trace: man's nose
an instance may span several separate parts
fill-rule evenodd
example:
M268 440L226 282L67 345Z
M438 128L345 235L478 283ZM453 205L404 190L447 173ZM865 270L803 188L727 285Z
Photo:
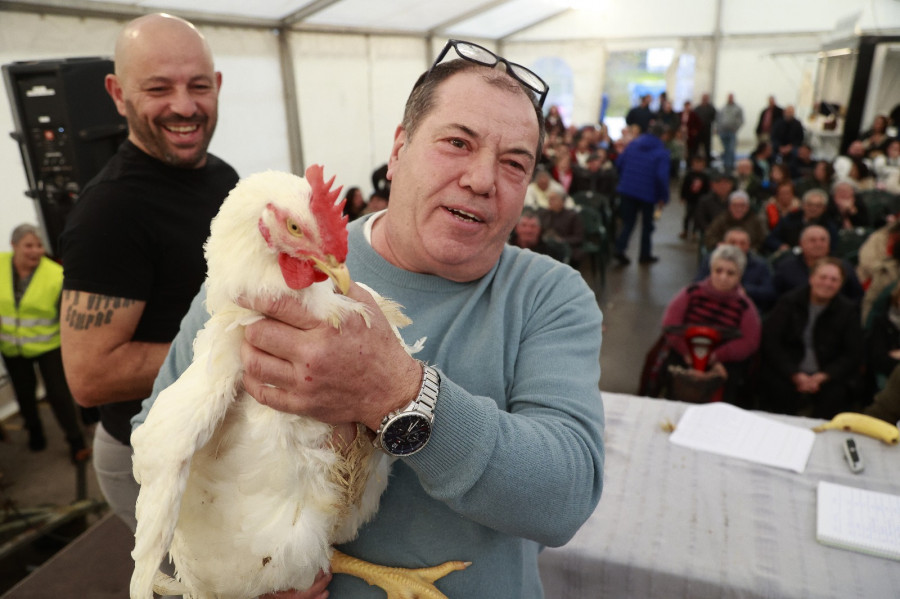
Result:
M197 111L197 103L193 96L187 88L179 88L175 90L170 106L170 109L175 113L181 116L188 117L193 116Z
M489 152L483 151L474 153L467 170L460 180L462 185L469 188L477 195L490 196L496 191L496 173L497 163L495 157Z

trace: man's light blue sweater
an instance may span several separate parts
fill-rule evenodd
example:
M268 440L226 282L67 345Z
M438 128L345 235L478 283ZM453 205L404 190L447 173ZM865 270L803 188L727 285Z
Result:
M432 439L422 452L396 461L378 513L354 541L340 548L349 555L384 565L418 567L454 560L472 561L470 568L439 580L436 586L450 598L493 597L542 598L537 559L540 546L565 544L592 513L602 493L604 413L598 385L602 317L594 295L576 271L550 258L507 246L498 263L485 277L469 283L455 283L435 276L410 273L391 265L377 254L365 239L361 220L350 225L350 252L347 262L352 278L401 303L414 323L401 331L408 343L427 336L424 350L415 356L439 369L442 379ZM135 417L134 426L140 425L158 392L171 384L190 363L192 338L206 321L202 291L188 313L142 413ZM329 589L335 598L384 598L384 592L350 576L336 575Z

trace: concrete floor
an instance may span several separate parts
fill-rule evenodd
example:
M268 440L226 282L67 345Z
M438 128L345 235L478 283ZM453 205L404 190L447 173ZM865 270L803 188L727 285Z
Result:
M696 273L698 244L679 239L684 207L678 202L676 190L673 202L666 206L656 224L653 236L653 253L660 257L660 261L652 265L637 264L640 230L640 223L634 228L626 254L633 260L631 265L622 267L611 264L607 272L606 288L600 293L600 305L603 312L605 329L601 353L601 390L623 393L637 393L645 354L657 339L661 331L662 316L668 303L678 290L692 280Z
M697 244L680 240L678 236L683 209L676 201L663 211L654 234L654 253L660 256L660 262L645 267L636 263L639 229L633 233L628 253L634 262L628 267L609 266L605 289L588 274L584 274L598 294L598 301L604 313L605 330L601 354L602 374L600 384L602 391L636 393L645 354L659 335L662 314L671 297L695 275ZM41 410L49 446L44 452L32 453L27 449L27 438L17 414L2 419L4 414L14 411L14 400L9 385L0 387L0 416L8 439L0 444L0 499L7 515L36 507L68 505L76 501L76 469L69 461L66 443L47 405L42 405ZM102 508L67 526L58 529L5 558L0 557L0 595L51 556L86 527L96 523L102 514ZM89 463L86 469L86 496L99 502L103 500Z
M0 561L0 593L4 592L98 520L105 509L94 471L89 460L84 466L83 478L80 483L78 470L70 461L67 443L47 404L40 402L40 411L48 443L44 451L34 453L27 448L28 436L15 409L15 400L9 384L0 387L0 414L13 414L2 419L6 439L0 443L0 503L2 509L0 542L3 546ZM42 514L56 514L62 519L62 511L78 507L79 517L59 526L43 527L33 523L29 526L20 525L23 519Z

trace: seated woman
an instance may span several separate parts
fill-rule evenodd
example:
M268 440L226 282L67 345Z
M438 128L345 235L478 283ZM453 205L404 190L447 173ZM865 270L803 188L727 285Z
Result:
M795 193L798 197L802 197L805 192L815 188L827 190L831 189L834 182L834 168L830 162L826 160L818 160L814 167L812 173L795 181Z
M861 227L868 227L870 223L869 214L865 203L857 199L855 185L848 180L837 181L832 187L830 203L828 209L828 215L838 230L851 230Z
M888 144L884 154L876 157L873 161L873 169L876 175L876 187L894 194L900 194L900 138L893 138Z
M777 225L781 218L790 213L801 210L801 201L796 197L793 183L789 181L784 181L775 187L775 193L764 205L765 220L769 230L773 230Z
M808 285L793 290L780 297L764 322L761 351L763 392L760 399L760 407L767 411L829 419L839 412L853 409L853 393L858 387L858 378L863 350L863 340L858 305L839 294L845 275L841 261L827 256L815 264L811 271Z
M891 138L887 133L889 122L887 115L880 114L875 116L871 128L860 135L859 140L863 143L865 150L865 157L871 158L884 153Z
M664 330L685 325L704 325L727 331L739 332L739 336L726 340L712 350L708 370L726 378L723 400L746 407L747 402L740 389L749 360L759 348L761 329L759 315L753 303L741 287L740 282L746 263L746 255L740 248L730 245L720 245L712 253L710 259L710 275L706 279L683 288L673 299L665 311L662 322ZM687 340L682 332L666 332L666 341L671 350L669 364L688 367L693 363Z

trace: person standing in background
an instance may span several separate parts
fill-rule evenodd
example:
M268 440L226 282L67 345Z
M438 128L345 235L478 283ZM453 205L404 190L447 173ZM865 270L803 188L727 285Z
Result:
M737 133L744 123L743 109L734 100L734 93L729 93L727 102L719 111L716 120L717 131L723 146L723 152L722 157L723 167L726 173L732 173L735 166L735 158L737 137Z
M651 238L654 227L654 209L667 203L669 196L669 185L670 155L661 138L664 132L664 126L654 123L648 133L641 135L629 144L616 163L620 176L617 190L621 197L622 229L615 243L615 252L614 256L620 265L628 265L630 261L625 252L638 215L641 214L642 224L639 260L641 264L651 264L658 261L658 257L652 255L652 245Z
M642 134L647 132L652 122L654 122L656 117L655 113L651 110L650 106L652 99L651 94L645 94L641 99L639 105L632 107L626 115L626 125L639 127Z
M153 382L183 317L204 280L206 269L202 246L209 234L209 222L239 177L232 167L206 151L216 126L221 73L214 70L212 54L206 40L191 23L167 14L150 14L131 21L120 33L115 50L115 74L106 76L106 88L129 127L129 136L100 173L86 186L63 231L60 248L64 263L61 341L66 374L75 400L83 406L99 406L100 418L94 437L94 463L101 490L114 512L134 530L134 510L139 488L131 473L130 418L140 410L140 401L151 394Z
M86 459L91 453L86 449L83 433L78 423L76 409L65 379L60 348L59 304L63 278L62 266L45 256L44 246L36 226L23 223L14 229L11 236L12 252L0 253L0 351L14 390L20 413L29 437L29 449L36 452L46 449L47 442L38 409L36 391L38 382L35 368L40 371L46 392L46 398L69 445L70 457L73 462Z
M771 142L771 134L775 124L781 120L784 112L782 108L776 104L775 97L770 95L768 99L768 105L761 111L756 130L757 137L759 143L767 142Z
M708 167L712 158L712 148L711 144L712 132L712 127L716 120L717 110L710 100L709 93L704 93L701 98L701 102L694 110L695 114L699 117L702 124L699 136L699 146L703 149L698 149L704 157Z

